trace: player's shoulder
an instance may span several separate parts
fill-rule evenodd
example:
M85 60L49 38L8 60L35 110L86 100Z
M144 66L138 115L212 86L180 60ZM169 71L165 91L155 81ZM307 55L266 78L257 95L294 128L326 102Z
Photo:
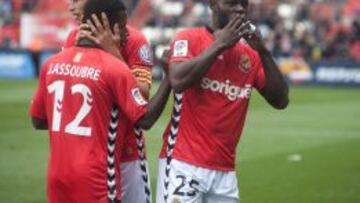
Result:
M122 74L126 73L130 71L127 65L127 64L111 54L99 49L98 53L103 66L104 70L109 72L111 76L111 73L118 74Z
M44 61L44 62L41 66L41 72L47 72L47 71L50 66L50 64L54 64L62 61L69 52L73 52L73 47L69 47L71 48L61 50L61 51L56 53L52 55Z
M135 28L128 25L127 24L128 35L129 33L128 40L130 43L133 42L145 41L146 42L148 41L145 35L139 30Z
M73 28L75 29L71 30L66 39L64 46L64 48L68 48L74 46L75 46L76 38L79 31L79 28Z
M76 36L79 31L79 28L73 28L68 35L69 37L72 36L72 37Z
M68 49L64 49L54 54L48 58L45 62L45 63L49 63L59 61L63 59L65 57L71 53L73 53L74 52L76 48L74 47L69 47Z

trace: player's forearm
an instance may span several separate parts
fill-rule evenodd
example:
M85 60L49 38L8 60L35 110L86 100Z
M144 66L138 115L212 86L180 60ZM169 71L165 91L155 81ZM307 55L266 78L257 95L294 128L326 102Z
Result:
M275 108L278 109L282 109L286 108L289 102L288 94L289 90L288 86L281 73L272 56L270 52L265 49L261 51L259 51L259 55L261 59L263 65L266 78L266 84L263 90L261 90L261 93L268 102L270 104Z
M150 93L150 86L149 84L139 83L139 82L137 83L141 93L143 97L147 100L149 99Z
M171 91L171 88L169 80L166 77L162 82L157 92L156 93L151 99L148 104L148 110L145 114L136 124L136 126L141 127L141 128L146 130L150 129L159 117L161 114L166 105L169 95Z
M198 56L188 61L180 63L174 63L170 64L169 77L171 85L175 92L181 92L187 89L193 85L196 81L200 80L217 59L217 58L223 51L225 48L216 42L214 44Z
M48 123L46 119L42 119L34 117L32 117L32 124L35 129L40 130L44 130L48 129Z

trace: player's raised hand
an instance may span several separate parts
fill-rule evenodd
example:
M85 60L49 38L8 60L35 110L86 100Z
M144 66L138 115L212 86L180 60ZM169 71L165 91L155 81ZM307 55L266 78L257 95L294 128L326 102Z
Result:
M244 38L251 47L257 51L261 51L266 50L265 46L263 42L262 37L260 32L254 25L250 24L248 28L245 30L244 30L242 34L243 34Z
M244 30L245 25L241 25L243 24L243 16L242 16L238 14L239 15L237 15L229 21L229 22L223 29L215 31L214 36L215 34L216 42L219 43L221 47L228 48L229 48L233 46L240 40L242 36L239 35L239 33L243 28Z
M82 24L80 27L80 31L78 37L78 38L85 37L93 41L99 46L103 48L106 51L121 59L122 59L121 53L120 53L119 49L121 45L122 42L126 40L121 39L120 29L118 25L119 24L115 24L113 30L110 27L110 25L107 17L105 13L101 13L101 22L100 20L94 13L92 16L92 20L87 20L86 24Z

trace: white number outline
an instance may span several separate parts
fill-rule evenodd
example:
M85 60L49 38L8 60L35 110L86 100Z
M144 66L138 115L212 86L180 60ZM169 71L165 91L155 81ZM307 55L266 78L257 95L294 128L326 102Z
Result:
M86 85L82 84L75 84L71 86L71 91L72 95L77 94L81 94L83 98L83 103L75 117L71 122L67 124L65 128L65 132L71 134L79 136L83 136L87 137L91 136L92 129L89 127L80 126L80 124L91 111L92 105L93 100L91 90ZM57 80L52 83L48 86L48 91L50 94L55 92L53 114L52 131L59 132L60 130L62 114L62 107L64 95L65 87L65 81L61 80Z
M60 130L61 123L62 111L61 113L62 107L64 94L65 82L60 80L56 80L58 81L55 81L48 86L48 91L51 95L51 93L55 93L54 98L53 112L52 127L52 131L57 132L61 131Z

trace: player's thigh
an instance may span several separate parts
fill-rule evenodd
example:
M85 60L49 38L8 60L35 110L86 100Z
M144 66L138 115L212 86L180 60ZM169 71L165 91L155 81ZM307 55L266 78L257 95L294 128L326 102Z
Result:
M216 174L212 185L211 186L210 190L208 192L204 197L204 203L215 203L219 202L224 203L238 203L239 201L239 192L237 179L236 174L235 172L216 172Z
M208 194L203 198L203 202L201 203L221 203L219 202L224 203L238 203L240 202L238 198L222 196L223 195Z
M147 194L145 192L145 187L147 183L146 183L142 177L143 172L142 171L140 167L140 161L138 160L134 160L136 161L132 161L121 163L121 183L122 199L122 203L147 202L146 201Z
M203 186L201 185L201 181L196 178L198 171L198 167L176 160L172 160L170 170L169 176L169 180L168 195L169 195L168 202L170 203L174 202L189 203L202 203L203 191Z
M164 197L164 187L165 175L166 159L159 159L158 166L157 186L156 197L156 203L163 203L165 202Z

